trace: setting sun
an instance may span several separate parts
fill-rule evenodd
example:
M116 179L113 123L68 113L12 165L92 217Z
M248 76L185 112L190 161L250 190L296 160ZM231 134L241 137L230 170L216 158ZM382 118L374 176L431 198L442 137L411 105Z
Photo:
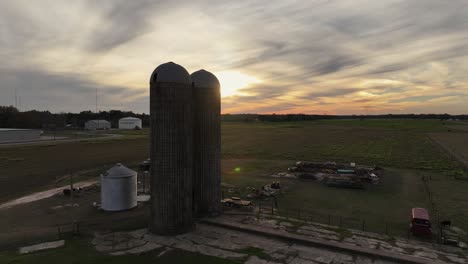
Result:
M262 82L260 80L254 77L241 72L235 71L225 71L223 72L215 73L221 84L221 96L226 97L242 93L238 91L253 84Z

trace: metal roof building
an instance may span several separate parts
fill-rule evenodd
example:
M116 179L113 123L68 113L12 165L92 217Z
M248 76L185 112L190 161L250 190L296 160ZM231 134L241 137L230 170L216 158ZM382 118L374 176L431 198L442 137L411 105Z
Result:
M194 85L193 93L194 107L194 174L194 211L196 215L201 216L213 215L219 213L220 209L221 193L221 166L220 162L221 154L221 121L220 113L221 109L220 92L220 84L217 78L210 72L204 70L200 70L192 73L191 77Z
M103 120L90 120L85 123L85 129L88 130L102 130L109 129L111 128L111 124L109 121Z
M0 128L0 143L4 143L17 142L32 141L39 140L40 138L41 130L27 129L5 128Z
M151 213L150 230L156 234L165 235L173 235L189 231L193 226L193 122L192 82L189 74L181 65L170 62L158 66L151 75L150 82L150 112L151 134L150 152L151 166Z
M121 118L119 121L119 129L133 129L137 128L141 129L142 127L142 121L140 118L130 117L124 117L126 118Z
M137 173L119 163L101 175L101 208L106 211L118 211L127 210L137 206Z

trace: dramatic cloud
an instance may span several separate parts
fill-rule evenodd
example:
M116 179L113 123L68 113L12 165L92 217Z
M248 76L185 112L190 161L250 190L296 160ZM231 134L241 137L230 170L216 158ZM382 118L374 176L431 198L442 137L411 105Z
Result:
M192 1L110 0L97 1L79 0L70 2L51 0L36 1L0 1L0 55L3 60L0 66L0 105L14 104L14 90L18 91L22 99L22 109L47 109L51 111L77 111L95 109L95 90L99 92L99 109L119 109L148 112L148 79L153 68L166 61L174 61L185 66L190 73L202 68L218 73L224 86L223 112L228 113L298 113L337 114L431 112L468 113L468 15L468 2L464 0L388 0L384 1L362 0L351 1L339 0L287 1L274 0L221 2L213 0Z

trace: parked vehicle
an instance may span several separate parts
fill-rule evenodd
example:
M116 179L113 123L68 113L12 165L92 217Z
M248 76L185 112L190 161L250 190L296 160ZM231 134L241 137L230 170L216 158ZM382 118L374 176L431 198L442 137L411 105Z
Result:
M412 208L412 219L410 225L410 230L414 236L430 236L432 235L432 231L430 219L428 211L424 208Z

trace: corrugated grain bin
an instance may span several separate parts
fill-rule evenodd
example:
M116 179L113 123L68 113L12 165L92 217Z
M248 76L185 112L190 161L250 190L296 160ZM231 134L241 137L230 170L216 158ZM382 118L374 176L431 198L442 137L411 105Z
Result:
M119 163L101 175L101 208L106 211L119 211L131 209L137 206L137 173Z
M194 186L194 211L197 216L208 216L218 214L220 210L221 191L220 187L221 183L221 166L220 162L221 154L221 124L220 113L221 109L220 96L220 84L217 78L210 72L203 70L195 71L191 76L194 87L193 93L194 103Z
M193 167L193 119L192 82L188 73L182 66L171 62L160 65L156 68L150 78L150 112L151 134L150 152L151 166L151 213L150 230L154 233L161 235L171 235L183 233L190 230L193 226L192 212L193 208Z

